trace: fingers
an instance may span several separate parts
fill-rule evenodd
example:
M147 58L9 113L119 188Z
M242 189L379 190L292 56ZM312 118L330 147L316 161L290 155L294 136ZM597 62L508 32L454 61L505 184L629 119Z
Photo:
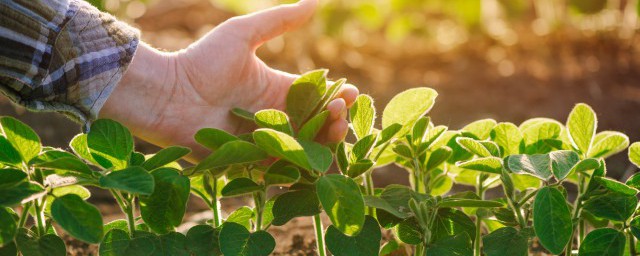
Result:
M338 95L338 97L343 99L345 102L347 107L351 107L359 94L359 90L354 85L350 84L344 84L341 89Z
M346 119L347 109L346 103L344 99L340 98L339 98L330 102L327 106L327 111L328 109L330 114L329 116L329 120L331 120Z
M328 144L329 143L334 143L342 141L346 136L348 131L348 123L346 119L340 119L330 123L328 127L326 136Z
M290 30L297 28L306 22L314 14L319 0L302 0L295 4L280 5L272 8L239 17L235 19L236 24L248 34L249 43L256 48L265 42Z

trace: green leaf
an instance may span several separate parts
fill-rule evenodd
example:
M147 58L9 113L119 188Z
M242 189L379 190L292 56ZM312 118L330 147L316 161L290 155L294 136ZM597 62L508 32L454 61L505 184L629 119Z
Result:
M640 142L635 142L629 147L628 152L628 157L630 161L631 162L639 168L640 168Z
M594 139L593 145L589 152L588 157L595 158L607 158L612 155L616 154L622 151L629 146L629 140L628 136L622 133L613 131L604 131L597 134Z
M325 109L330 102L335 99L343 86L346 82L346 78L341 78L334 82L328 81L327 84L330 84L321 101L316 107L314 111L312 112L314 115Z
M485 157L481 158L476 158L468 161L462 162L455 164L459 167L472 170L490 173L500 174L502 169L502 163L503 163L502 159L495 157Z
M514 173L519 174L528 174L536 177L543 180L547 180L552 177L551 164L550 158L548 154L536 154L532 155L512 155L506 158L507 168Z
M314 140L324 125L328 117L330 112L327 110L321 112L317 115L312 118L303 125L298 132L298 136L297 137L301 140L310 140L308 141Z
M523 135L525 144L525 149L524 153L531 154L540 154L547 153L554 149L559 147L563 143L558 138L562 131L562 124L552 119L540 118L539 118L526 121L519 127Z
M151 171L158 168L178 160L183 157L189 154L191 151L189 148L177 146L172 146L163 149L159 151L154 155L143 163L142 166L144 169Z
M156 236L149 236L146 232L136 231L133 238L130 238L129 234L125 231L120 229L111 229L105 236L100 245L99 250L99 256L113 256L136 255L147 256L154 255L159 248L156 248L155 241Z
M269 129L263 129L258 129L253 132L253 138L258 146L272 156L284 159L306 170L310 170L311 166L304 149L294 138L284 133Z
M563 195L558 189L551 187L544 187L538 191L535 199L533 209L533 223L535 232L542 246L554 254L560 254L564 249L571 238L573 228L572 223L570 210Z
M11 145L11 142L4 137L0 135L0 163L2 163L14 166L19 166L19 165L22 161L20 153Z
M599 161L593 158L588 158L582 160L573 166L571 170L570 169L569 174L572 174L580 172L584 172L598 168L600 165Z
M224 255L258 256L262 255L266 256L272 253L275 248L275 240L267 231L258 231L254 233L250 233L246 228L239 224L230 222L223 225L219 236L219 240L221 251Z
M6 116L0 118L0 129L4 134L6 138L16 151L21 155L22 161L26 163L39 154L42 148L40 140L38 136L29 126L12 117Z
M349 165L347 170L346 173L349 177L354 178L358 177L359 176L372 168L374 164L371 160L367 159L361 159L363 160L358 160L358 161Z
M375 108L373 104L373 99L368 95L364 94L360 94L350 109L349 112L351 126L357 139L362 138L372 133L372 131L376 116L376 112Z
M104 233L105 231L107 235L103 238L103 242L107 239L108 235L109 232L113 229L118 229L123 231L127 231L128 229L128 224L126 220L124 219L119 219L110 222L104 225Z
M443 163L450 157L452 153L452 149L446 146L437 149L432 152L428 155L428 160L426 161L426 165L425 167L427 171L430 171L435 169Z
M100 177L100 186L104 188L113 189L122 191L133 194L144 195L149 195L153 193L154 189L154 177L141 167L134 166L118 171L114 171L105 176Z
M169 168L159 168L152 172L154 179L154 190L152 194L148 196L140 196L140 209L142 218L145 222L153 231L161 234L165 234L173 230L173 228L181 224L186 208L186 204L189 196L190 188L190 183L188 178L179 174L177 170Z
M400 93L392 98L383 111L382 118L382 127L386 128L394 124L399 124L403 126L400 132L395 135L397 136L401 136L407 133L413 125L413 123L428 112L433 106L438 93L432 89L423 87L421 88L413 88Z
M246 164L258 162L264 160L268 157L262 149L251 143L245 141L235 140L224 144L218 149L199 163L194 170L197 172L224 167L234 164Z
M284 225L292 219L297 217L308 216L313 216L321 212L320 206L320 202L314 190L302 189L304 190L293 190L280 195L276 199L273 206L272 211L274 218L272 222L273 225L278 226Z
M17 245L18 249L23 256L67 256L65 242L59 237L54 234L46 234L38 238L37 235L29 230L25 228L21 228L18 232L15 240Z
M346 145L344 141L342 141L337 145L335 155L336 160L336 164L339 169L341 173L346 174L349 164L347 153Z
M187 248L191 251L194 256L218 256L222 255L218 241L219 237L220 229L215 229L209 225L196 225L190 229L187 233L186 238Z
M636 239L640 239L640 216L635 216L630 223L630 230Z
M361 232L354 236L348 236L342 233L336 228L333 225L328 227L325 236L326 245L328 249L333 255L338 256L344 255L347 256L359 256L378 255L380 248L380 243L382 236L379 225L373 217L367 216Z
M603 228L601 229L597 229L589 232L581 244L579 251L579 256L622 256L625 250L625 245L626 241L624 233L614 229L608 228Z
M61 197L56 198L51 207L51 214L53 219L70 235L82 241L90 243L98 243L102 240L103 234L103 222L101 213L96 207L84 201L80 196L73 194L68 194Z
M636 189L640 190L640 173L637 173L629 177L625 183L627 185ZM0 180L1 182L2 178L0 175ZM0 187L2 186L1 184ZM0 174L1 176L1 172Z
M439 208L436 217L433 221L432 236L432 241L438 242L438 240L445 239L448 237L464 233L473 238L475 234L475 225L473 221L462 211L451 208Z
M414 123L412 128L412 132L410 136L411 140L408 142L415 147L416 147L422 143L426 135L428 128L433 125L431 125L431 122L429 117L421 117Z
M363 228L365 217L365 209L364 200L357 184L351 179L347 177L335 174L330 174L325 176L320 177L316 183L318 197L326 213L334 226L343 233L350 236L357 234Z
M87 140L88 135L86 134L77 134L71 141L69 145L70 147L77 156L95 165L99 165L95 159L93 157L90 152L88 147Z
M304 150L312 170L318 171L323 173L327 171L331 165L333 161L333 157L329 148L322 145L318 143L311 141L299 141L300 145L302 146Z
M615 221L626 221L631 217L637 207L638 201L635 195L627 195L613 191L609 191L604 194L590 197L589 199L584 202L583 210L589 212L596 217L603 218Z
M614 192L620 193L625 195L634 196L639 192L638 189L632 187L618 181L605 177L599 177L597 176L592 178L607 189Z
M99 119L92 124L89 132L87 135L87 144L92 157L104 168L109 168L122 169L126 168L131 154L133 151L133 139L131 134L127 128L120 124L112 120L104 119Z
M16 169L0 169L0 190L3 189L7 189L15 186L26 181L27 177L26 173L20 170Z
M7 245L12 242L17 233L18 223L18 217L14 211L10 208L0 207L0 247L3 247Z
M468 234L463 233L453 236L449 236L434 242L427 248L425 253L428 255L457 256L472 256L473 252L471 240Z
M440 204L439 202L439 207L482 207L487 208L502 207L506 206L503 203L495 201L490 201L471 199L445 198Z
M381 131L378 133L380 134L378 142L376 143L376 147L377 147L393 139L396 135L402 128L403 126L399 124L391 124L391 125L385 128Z
M13 241L11 241L11 242L4 246L0 247L0 255L7 256L18 256L18 250L15 242Z
M407 244L416 245L420 244L422 242L423 238L419 225L419 224L414 217L403 220L399 223L394 229L396 236L403 242Z
M91 175L93 172L88 165L81 160L73 156L71 157L65 157L54 159L44 162L34 164L35 167L46 169L54 169L74 172ZM45 154L49 153L52 151L44 153Z
M235 107L237 108L232 108L230 112L234 115L240 118L250 121L254 122L254 113L250 111L240 108Z
M297 182L300 178L300 173L296 167L288 165L288 163L281 161L277 161L268 168L264 175L264 181L267 186L291 184Z
M22 182L13 186L5 188L0 187L0 207L10 207L19 204L28 202L36 199L46 195L45 189L40 185L36 183L32 182ZM0 170L1 173L7 170Z
M223 145L228 142L239 140L239 138L223 130L212 128L204 128L199 130L198 130L194 136L195 141L202 145L211 150L216 150Z
M562 180L568 176L572 172L573 168L580 160L579 155L573 151L565 150L555 151L549 153L551 164L552 171L554 175L558 180Z
M512 227L503 227L483 237L482 241L484 253L488 256L528 256L528 237L520 233L519 231Z
M480 140L484 140L488 138L492 130L497 124L496 120L490 119L483 119L471 123L467 125L463 128L461 130L465 132L470 133L477 139Z
M351 162L356 162L365 158L367 158L372 151L374 147L378 137L377 134L372 134L363 137L354 144L351 151Z
M493 129L490 133L490 137L492 141L496 143L499 147L503 157L511 155L520 154L524 148L524 138L521 131L512 123L508 123L498 123Z
M160 250L161 250L159 254L163 256L189 256L192 254L187 250L186 243L186 238L183 234L176 232L170 232L172 233L164 234L159 237L161 245Z
M405 186L393 184L388 186L381 192L379 196L365 196L364 198L366 206L372 207L383 210L399 218L405 219L411 216L411 212L408 205L409 200L413 197L414 193L411 189Z
M458 137L457 139L456 137L456 142L463 148L471 153L480 157L486 157L493 156L491 151L482 144L479 142L471 138L462 137Z
M65 186L54 188L51 192L52 195L48 195L45 205L45 213L51 215L51 206L54 201L56 197L61 197L65 195L72 194L79 196L83 200L89 199L91 195L90 191L86 188L82 186L78 185L68 185L70 186Z
M248 178L237 178L230 181L222 190L222 195L225 197L230 197L242 195L262 190L264 188Z
M591 107L583 103L578 103L573 109L569 115L566 126L568 130L569 137L574 148L580 151L583 155L587 155L591 147L597 128L597 118L595 113Z
M231 222L239 224L243 226L248 230L252 229L251 228L251 221L254 217L254 211L250 208L246 206L242 206L231 213L225 221L225 223L227 222Z
M293 129L290 124L288 116L283 112L278 110L272 109L267 109L256 112L254 118L257 125L262 128L269 128L293 136Z
M391 255L396 251L400 249L400 247L398 243L395 239L393 239L384 244L380 250L380 255L383 256L387 256Z
M306 73L294 81L289 90L286 100L286 111L289 115L292 122L298 127L309 117L321 102L327 90L326 79L327 70L314 70Z

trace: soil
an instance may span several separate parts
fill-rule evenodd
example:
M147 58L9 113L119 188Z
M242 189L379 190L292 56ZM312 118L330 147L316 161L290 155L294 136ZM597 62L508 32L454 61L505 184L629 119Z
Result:
M430 86L439 92L437 103L430 113L434 123L447 125L452 129L459 129L464 123L483 118L493 118L499 121L509 121L517 124L529 118L541 116L554 118L563 122L575 103L584 102L592 106L598 114L598 130L616 130L626 133L632 141L640 141L640 66L639 43L637 37L621 39L615 31L588 33L565 28L546 36L537 36L525 28L518 31L518 43L508 47L484 36L474 36L466 43L450 51L441 51L410 40L399 46L387 43L378 35L369 35L366 43L356 46L307 31L312 28L306 27L299 31L285 35L283 45L272 44L259 50L258 55L267 63L276 68L295 73L321 67L330 69L332 78L344 77L377 100L377 109L381 110L390 97L408 88L418 86ZM155 46L169 50L181 49L212 28L233 15L213 7L208 1L167 1L152 8L134 23L143 30L142 39ZM57 114L31 113L9 103L6 98L0 96L0 115L16 116L30 125L41 135L44 144L68 149L67 142L81 130L78 125ZM298 218L281 227L272 227L269 231L278 241L275 255L313 255L315 247L311 218ZM105 216L105 222L122 217L109 195L95 191L91 202L96 203ZM378 186L394 183L408 183L403 171L395 167L387 167L376 171L374 178ZM626 154L620 154L609 159L609 176L622 179L635 171L626 160ZM71 255L88 255L96 252L96 247L66 238ZM190 202L186 225L207 208L195 198ZM224 211L229 212L249 201L235 200L224 200ZM154 152L158 148L138 140L137 149L143 152Z

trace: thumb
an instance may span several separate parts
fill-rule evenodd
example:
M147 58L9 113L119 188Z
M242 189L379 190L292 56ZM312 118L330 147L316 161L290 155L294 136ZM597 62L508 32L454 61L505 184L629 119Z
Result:
M248 34L249 42L251 46L258 47L265 42L288 31L299 27L307 21L314 13L317 7L318 0L302 0L295 4L289 4L276 6L265 10L238 17L236 20L238 26Z

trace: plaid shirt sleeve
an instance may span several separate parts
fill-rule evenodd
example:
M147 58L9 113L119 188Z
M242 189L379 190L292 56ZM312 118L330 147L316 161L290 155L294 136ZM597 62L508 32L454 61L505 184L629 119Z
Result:
M0 90L13 101L33 111L53 111L62 113L81 123L87 123L94 120L110 94L121 78L132 58L139 42L139 32L126 24L118 21L111 15L101 12L83 0L1 0L0 5Z

